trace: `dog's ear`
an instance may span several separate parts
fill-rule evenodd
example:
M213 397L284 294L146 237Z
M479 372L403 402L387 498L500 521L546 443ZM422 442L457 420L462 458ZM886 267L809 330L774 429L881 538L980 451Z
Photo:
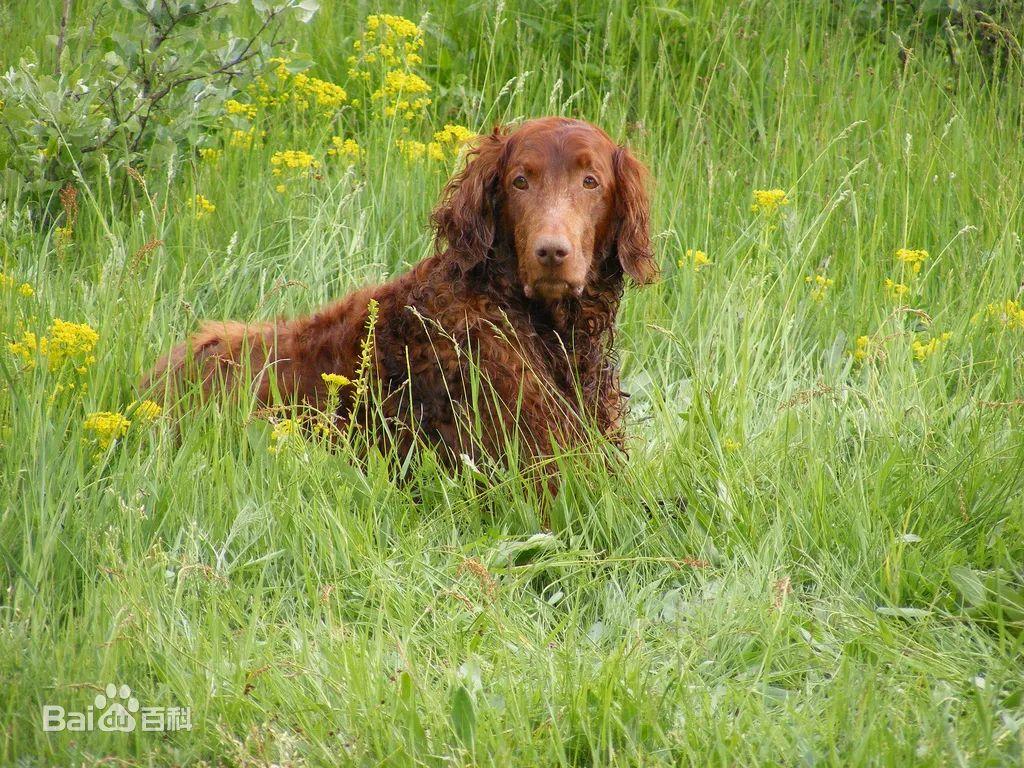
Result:
M468 153L466 166L446 185L439 204L432 213L431 222L436 234L435 246L438 253L444 252L445 244L456 264L465 272L484 260L495 242L501 177L503 172L508 136L500 127L495 127L492 133L478 138Z
M659 269L650 245L650 221L649 200L646 188L647 172L643 165L624 147L619 147L614 152L613 163L615 178L615 210L617 222L615 249L619 261L624 271L639 285L653 282L659 277Z

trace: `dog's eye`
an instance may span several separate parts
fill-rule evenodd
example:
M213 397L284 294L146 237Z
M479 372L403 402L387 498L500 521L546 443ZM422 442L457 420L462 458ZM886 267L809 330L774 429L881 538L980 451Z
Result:
M598 182L596 178L591 175L587 175L583 180L583 184L584 188L589 189L594 189L598 187Z
M522 190L528 189L528 182L525 176L520 175L514 178L512 183L515 188Z

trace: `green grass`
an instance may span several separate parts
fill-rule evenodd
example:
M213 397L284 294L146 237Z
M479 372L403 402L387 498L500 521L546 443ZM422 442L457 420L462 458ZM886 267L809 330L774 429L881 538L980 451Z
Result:
M551 529L516 477L492 467L490 483L418 464L409 483L395 484L388 465L316 446L272 454L269 425L241 406L211 405L133 432L98 460L81 427L87 412L128 408L140 373L203 318L264 318L307 311L363 283L395 275L430 252L427 216L451 166L405 163L393 147L393 126L374 122L359 139L372 161L348 172L329 164L321 181L285 196L275 193L268 155L285 147L323 153L327 131L269 135L266 151L228 152L216 167L179 157L171 172L152 173L134 208L115 207L103 178L79 186L80 217L70 247L26 219L13 187L0 221L5 272L36 287L33 299L0 293L0 316L11 338L24 317L41 336L53 317L91 324L101 336L85 395L51 397L54 381L42 368L25 372L5 353L0 364L0 764L445 765L1009 765L1024 759L1021 580L1024 563L1024 326L1003 328L986 306L1019 297L1024 276L1024 114L1020 72L991 81L974 58L953 73L941 48L920 44L904 73L892 37L860 34L813 2L703 2L607 11L592 3L518 3L433 7L424 59L437 98L422 135L453 121L484 131L494 122L558 112L590 119L631 144L652 169L654 234L665 277L658 285L626 294L618 341L631 407L629 464L614 476L566 458L563 490L549 508ZM39 713L45 703L83 709L106 682L128 683L144 706L191 706L192 732L44 734ZM295 34L322 77L344 79L350 43L371 6L335 4ZM26 45L44 52L56 19L21 8L6 11L5 67ZM882 286L902 273L893 253L902 246L930 253L903 304L926 314L901 312ZM785 188L791 201L772 225L750 211L752 189ZM922 362L911 344L948 331L953 337ZM714 264L698 272L677 264L688 248L705 250ZM197 222L186 203L199 191L217 208ZM865 334L883 354L857 362L850 353ZM817 302L805 277L822 272L835 282ZM403 3L381 9L418 19L424 8ZM963 583L992 584L1004 583L971 599Z

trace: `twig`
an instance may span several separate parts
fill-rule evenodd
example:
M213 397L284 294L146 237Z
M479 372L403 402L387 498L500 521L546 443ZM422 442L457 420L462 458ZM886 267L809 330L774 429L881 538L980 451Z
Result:
M124 119L117 124L99 141L82 149L83 154L101 149L117 136L125 124L145 110L138 133L133 139L131 145L133 150L138 147L151 113L160 101L176 88L196 80L215 77L222 74L235 75L234 68L258 55L259 51L251 50L256 41L279 15L279 11L273 11L268 14L260 28L251 36L244 47L235 57L209 72L186 75L176 78L161 88L145 96L125 115Z
M61 60L61 56L66 43L66 33L68 21L70 14L72 0L63 0L59 31L56 48L56 59L55 74L58 80L62 73Z

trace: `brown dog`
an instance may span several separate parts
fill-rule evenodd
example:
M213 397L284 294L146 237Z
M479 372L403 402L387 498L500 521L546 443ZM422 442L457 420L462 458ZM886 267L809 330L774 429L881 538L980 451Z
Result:
M355 378L371 299L379 305L373 335L371 395L353 409L354 387L343 388L335 405L337 421L355 420L362 428L380 427L378 441L404 454L419 438L450 460L461 454L502 457L508 438L516 437L524 453L534 458L579 446L595 429L618 445L623 401L613 347L616 315L626 273L637 283L648 283L658 275L649 240L649 212L642 165L598 128L579 120L545 118L529 121L510 133L499 129L475 142L466 167L449 183L432 219L437 234L435 254L388 283L359 290L310 317L259 324L211 323L159 362L147 380L176 392L189 381L199 382L207 395L219 387L252 386L260 402L268 405L275 396L323 410L329 402L324 372Z

